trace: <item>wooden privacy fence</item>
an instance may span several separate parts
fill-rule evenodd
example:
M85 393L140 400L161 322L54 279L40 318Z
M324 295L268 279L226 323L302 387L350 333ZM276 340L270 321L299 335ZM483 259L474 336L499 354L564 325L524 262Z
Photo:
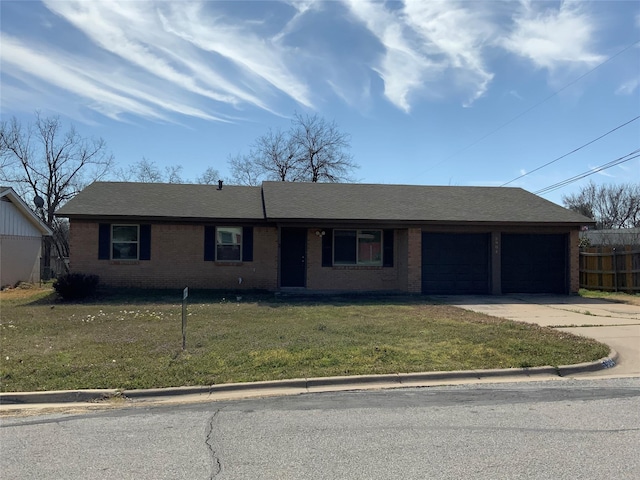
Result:
M581 248L580 255L580 287L588 289L632 293L640 293L640 246L630 246L613 247L607 246Z

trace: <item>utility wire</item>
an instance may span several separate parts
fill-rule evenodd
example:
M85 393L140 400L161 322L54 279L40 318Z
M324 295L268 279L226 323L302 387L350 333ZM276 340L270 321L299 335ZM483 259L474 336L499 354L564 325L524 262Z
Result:
M636 45L640 43L639 39L624 48L583 74L556 91L509 120L479 138L466 146L450 155L441 161L427 168L424 172L425 173L443 164L452 158L469 149L482 141L520 118L557 95L593 72L604 65Z
M517 180L537 171L562 159L590 145L612 133L621 128L639 119L640 119L640 116L636 116L636 117L630 120L623 124L618 126L604 134L577 148L541 166L536 168L513 179L501 185L502 187L507 185Z
M625 155L600 166L594 168L580 174L534 192L537 195L551 192L591 175L612 167L640 157L640 148Z

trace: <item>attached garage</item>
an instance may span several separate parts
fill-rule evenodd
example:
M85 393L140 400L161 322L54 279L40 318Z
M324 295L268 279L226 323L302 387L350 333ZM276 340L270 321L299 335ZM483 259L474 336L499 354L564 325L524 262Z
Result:
M523 292L577 293L579 286L579 231L594 221L519 188L286 182L268 181L260 187L112 182L95 182L55 213L70 220L73 270L99 275L106 285L173 288L189 284L192 288L299 290L322 292L376 292L495 295ZM100 258L100 224L123 225L151 225L150 260L132 259L125 268L121 259ZM209 253L215 243L215 251L230 244L210 234L216 227L239 233L242 229L240 258L219 258ZM136 240L142 246L145 232L138 227L141 236Z
M422 293L427 294L490 294L490 234L425 233L425 231L422 235Z
M568 292L568 234L503 234L501 244L502 293L555 293L564 294Z

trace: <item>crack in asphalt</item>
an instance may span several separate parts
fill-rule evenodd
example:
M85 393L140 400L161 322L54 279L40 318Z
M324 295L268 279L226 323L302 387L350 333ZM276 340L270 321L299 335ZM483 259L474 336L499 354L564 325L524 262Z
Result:
M212 460L212 471L209 479L214 480L221 471L222 469L222 465L219 456L212 443L213 427L214 422L221 409L217 409L208 421L206 431L205 443L210 453Z

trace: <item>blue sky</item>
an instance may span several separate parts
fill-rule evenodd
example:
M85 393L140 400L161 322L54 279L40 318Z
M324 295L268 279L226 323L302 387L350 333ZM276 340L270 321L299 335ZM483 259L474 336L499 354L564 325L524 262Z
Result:
M102 1L1 1L1 111L3 121L14 115L25 123L32 120L35 109L74 124L82 135L103 137L121 167L146 158L161 166L182 165L185 180L194 179L210 166L228 176L227 157L248 152L252 142L270 128L287 129L294 112L320 115L351 135L353 160L360 165L354 176L364 183L497 186L508 183L535 192L640 149L640 120L636 120L575 153L537 171L531 171L587 143L640 115L640 1L607 1L585 2L414 0L387 2L358 0L328 1ZM635 158L542 196L556 202L590 180L599 183L640 182L640 158Z

